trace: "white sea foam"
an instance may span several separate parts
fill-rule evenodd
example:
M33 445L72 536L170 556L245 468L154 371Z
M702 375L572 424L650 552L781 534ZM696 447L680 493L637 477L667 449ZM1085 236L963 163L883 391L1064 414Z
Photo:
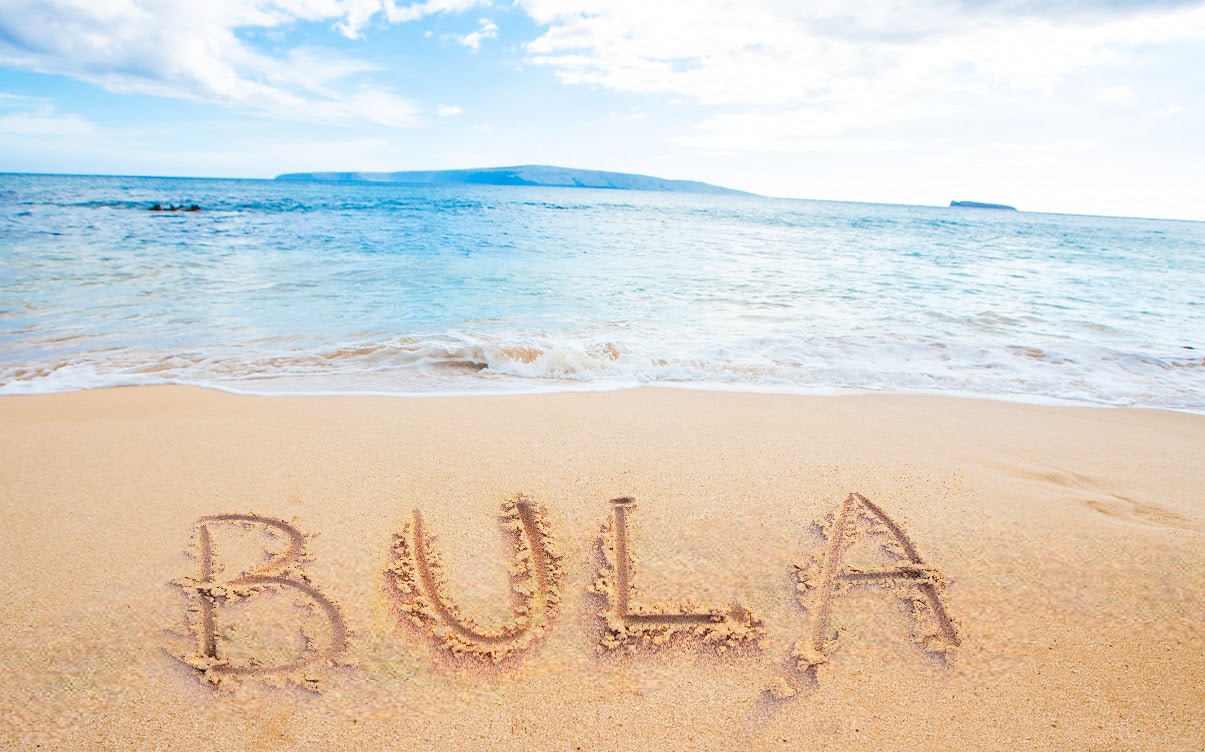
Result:
M0 394L23 394L142 384L196 384L241 392L290 393L460 394L605 389L651 384L808 393L831 393L846 390L968 394L1119 405L1137 405L1203 412L1199 382L1205 366L1200 360L1158 361L1090 347L1050 354L1031 348L973 346L897 340L792 341L760 337L746 341L661 343L598 341L559 342L546 337L517 338L501 342L461 334L433 339L359 343L320 352L222 353L155 358L147 353L114 353L40 367L0 369Z

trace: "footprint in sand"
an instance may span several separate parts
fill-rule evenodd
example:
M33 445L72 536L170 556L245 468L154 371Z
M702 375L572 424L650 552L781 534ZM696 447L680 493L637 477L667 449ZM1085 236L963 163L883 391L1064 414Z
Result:
M1200 529L1188 519L1165 508L1110 491L1102 483L1087 476L1055 469L1037 471L1014 467L1001 466L1011 475L1033 479L1071 495L1072 499L1087 508L1120 523L1152 527L1158 527L1194 531Z

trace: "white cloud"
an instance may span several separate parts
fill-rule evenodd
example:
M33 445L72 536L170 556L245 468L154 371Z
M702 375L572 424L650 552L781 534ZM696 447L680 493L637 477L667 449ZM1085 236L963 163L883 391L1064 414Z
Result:
M740 128L757 124L762 135L795 143L806 138L828 138L851 129L939 115L955 106L971 109L986 96L996 102L1046 97L1065 80L1089 68L1115 62L1143 47L1167 42L1205 40L1205 6L1138 7L1125 11L1057 4L1045 13L1037 5L975 3L973 9L955 1L885 2L878 0L744 0L739 3L704 0L650 3L646 0L517 0L548 31L525 46L529 62L550 66L564 83L596 85L618 91L662 94L705 105L743 111L710 118L692 138L696 142L732 143Z
M1133 90L1128 86L1116 86L1106 87L1100 90L1097 98L1099 102L1113 104L1125 102L1133 96Z
M389 20L418 18L432 13L451 12L478 4L480 0L436 0L399 7L391 0L92 0L6 0L0 4L0 65L74 77L120 93L138 93L213 102L264 112L281 118L338 123L366 123L402 127L417 123L417 107L395 93L357 81L376 67L317 48L296 48L279 53L262 52L239 37L241 31L281 31L298 22L329 22L352 38L367 21L380 12Z
M886 121L897 122L908 118L910 114L917 116L931 115L934 110L916 108L910 113L906 102L885 107L865 105L831 109L813 108L798 108L762 113L751 112L720 115L708 118L694 128L691 134L674 139L683 145L733 151L846 151L862 148L875 151L893 150L905 147L906 141L866 135L852 138L841 138L845 133L872 132Z
M1157 118L1170 118L1185 112L1185 107L1178 105L1172 105L1170 106L1160 108L1151 113L1151 116Z
M440 104L437 108L437 114L441 117L454 117L464 113L464 109L455 105L448 105Z
M381 0L380 4L385 12L387 18L390 23L398 23L418 20L428 15L460 13L475 7L490 5L490 0L429 0L410 4L400 8L396 5L395 0Z
M497 37L498 27L491 20L482 18L479 22L479 26L478 30L464 35L453 35L459 45L469 48L474 52L478 51L483 40Z
M60 113L47 101L31 97L0 93L0 134L16 136L35 136L41 138L89 136L95 132L95 128L90 121L74 113Z

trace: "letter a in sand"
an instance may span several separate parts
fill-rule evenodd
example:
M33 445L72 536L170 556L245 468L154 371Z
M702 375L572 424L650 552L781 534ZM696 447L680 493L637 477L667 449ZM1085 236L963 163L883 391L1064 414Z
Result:
M809 565L795 567L799 600L812 616L812 630L808 638L797 643L792 655L801 671L826 662L836 643L835 631L830 627L834 599L849 588L860 586L884 586L909 604L913 622L913 640L929 653L942 654L960 644L954 620L949 616L940 597L944 582L940 573L923 561L909 537L880 507L858 493L852 493L829 518L825 530L827 544L820 557ZM843 557L864 531L878 537L880 552L895 563L890 566L867 568L843 565Z

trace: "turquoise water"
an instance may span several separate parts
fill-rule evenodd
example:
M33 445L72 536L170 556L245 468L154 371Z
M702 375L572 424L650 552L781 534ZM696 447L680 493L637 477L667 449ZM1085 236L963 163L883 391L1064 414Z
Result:
M610 388L643 383L820 393L850 390L937 392L1205 410L1205 223L1034 214L979 210L575 189L278 183L270 181L0 175L0 394L51 392L122 384L188 383L244 392L427 394ZM197 213L150 213L154 204L200 204Z

